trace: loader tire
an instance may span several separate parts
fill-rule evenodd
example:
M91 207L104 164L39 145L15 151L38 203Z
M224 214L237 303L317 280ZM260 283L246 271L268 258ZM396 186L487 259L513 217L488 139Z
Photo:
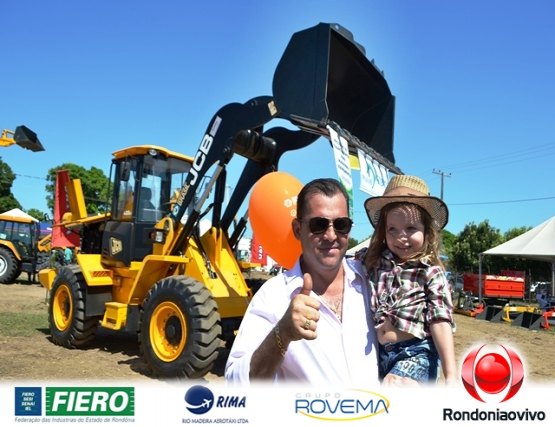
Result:
M211 370L218 355L218 349L221 345L221 319L215 302L209 290L201 283L192 278L184 276L172 276L161 280L152 287L145 298L141 315L139 337L141 353L155 376L193 379L202 377Z
M85 308L86 300L86 285L82 275L78 268L64 267L59 269L50 291L49 310L49 323L52 340L55 344L68 348L80 348L84 347L94 339L99 320L99 316L87 317Z
M36 267L35 269L37 273L42 269L51 268L50 258L49 254L41 252L40 251L37 255L36 263Z
M19 265L18 261L13 253L9 250L3 247L0 247L0 284L9 284L13 283L20 273Z

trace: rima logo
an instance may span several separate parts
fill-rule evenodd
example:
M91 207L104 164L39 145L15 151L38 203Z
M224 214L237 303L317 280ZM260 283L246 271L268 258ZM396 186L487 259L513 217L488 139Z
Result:
M81 416L85 415L104 416L134 416L134 387L46 387L46 416Z

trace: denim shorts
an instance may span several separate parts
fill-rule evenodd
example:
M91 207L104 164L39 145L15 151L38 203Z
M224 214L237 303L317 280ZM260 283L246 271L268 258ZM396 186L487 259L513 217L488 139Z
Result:
M416 338L396 343L390 343L379 346L379 369L380 379L383 379L388 373L403 377L411 378L421 383L434 383L438 381L439 365L439 355L431 337L423 339Z

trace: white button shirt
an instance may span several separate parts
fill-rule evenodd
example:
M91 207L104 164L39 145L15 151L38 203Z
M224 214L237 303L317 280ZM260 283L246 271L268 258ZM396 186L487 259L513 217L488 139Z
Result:
M368 286L359 261L349 259L342 261L345 269L342 321L339 320L323 299L312 291L311 296L321 301L320 318L317 324L318 337L314 340L298 340L290 343L283 361L274 378L274 382L301 382L313 385L349 385L367 388L379 387L376 337L372 317L368 308ZM300 265L298 261L293 269L269 279L254 296L244 316L227 361L225 375L228 384L246 385L250 383L249 377L251 357L260 344L271 331L287 309L292 298L300 292L303 282Z

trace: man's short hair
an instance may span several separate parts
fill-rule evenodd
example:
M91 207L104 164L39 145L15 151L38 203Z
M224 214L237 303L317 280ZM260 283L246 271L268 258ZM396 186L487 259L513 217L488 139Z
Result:
M349 196L343 185L336 179L332 178L319 178L311 181L302 188L297 198L297 218L302 219L306 213L307 207L307 200L312 196L316 194L321 194L327 197L332 197L338 194L343 194L348 207Z

